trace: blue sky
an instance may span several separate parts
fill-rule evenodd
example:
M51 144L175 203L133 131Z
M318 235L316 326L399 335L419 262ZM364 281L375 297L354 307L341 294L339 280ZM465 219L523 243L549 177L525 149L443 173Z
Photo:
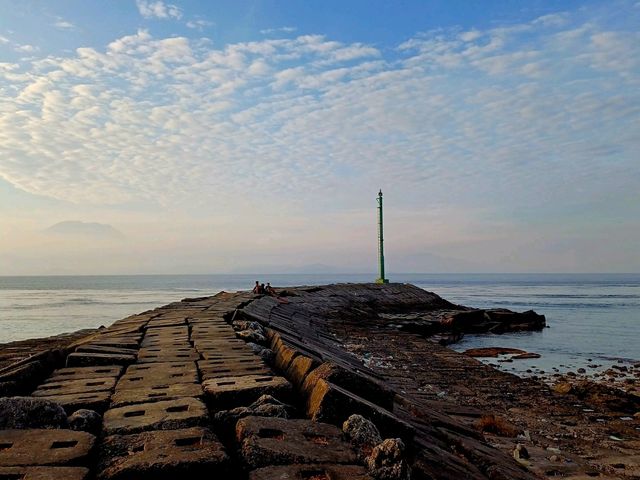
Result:
M93 273L198 273L295 269L318 263L343 271L373 271L375 263L375 193L382 187L386 197L388 270L408 272L461 271L640 272L640 160L640 2L503 1L337 2L170 2L144 0L112 2L0 2L0 274ZM48 227L60 222L86 222L66 233ZM93 223L112 225L121 235L101 236Z

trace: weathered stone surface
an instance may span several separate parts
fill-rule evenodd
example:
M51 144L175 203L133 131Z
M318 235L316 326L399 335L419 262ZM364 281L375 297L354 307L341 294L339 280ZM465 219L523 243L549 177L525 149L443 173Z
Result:
M314 420L340 425L345 421L347 416L351 414L359 414L373 421L383 435L398 435L406 439L413 437L413 429L405 422L401 420L388 411L330 382L321 379L316 382L315 387L307 402L307 413Z
M207 408L200 400L193 398L183 398L183 399L131 405L108 410L105 414L103 420L103 430L106 435L119 434L128 434L151 430L172 430L203 425L207 422Z
M122 355L135 355L137 352L137 348L125 348L121 346L110 345L90 343L85 345L82 345L76 348L75 352L90 353L100 353Z
M89 469L82 467L52 467L30 466L28 467L0 467L0 479L7 480L87 480L89 473Z
M192 361L200 360L200 354L191 349L189 351L179 352L168 351L155 353L146 353L141 351L137 359L138 364L145 363L179 362Z
M250 375L245 376L225 377L207 380L202 384L205 391L207 400L218 408L245 406L253 402L263 395L268 394L278 398L287 399L291 393L291 385L285 378L276 376Z
M110 391L115 387L116 381L116 377L98 377L92 378L73 380L49 381L40 385L31 395L37 397L44 396L61 395L96 392L103 391Z
M255 470L249 474L249 480L300 480L304 479L315 480L372 480L363 467L356 465L310 464L308 465L291 465L266 467Z
M97 411L86 409L77 409L68 419L69 427L71 430L82 431L96 435L101 431L102 417Z
M94 445L95 437L89 433L58 429L54 430L40 429L32 429L28 430L0 430L0 443L3 447L0 451L0 467L17 466L71 465L80 464L88 457Z
M98 480L150 480L186 478L184 479L233 478L229 473L229 460L222 445L212 433L204 428L196 427L192 428L166 431L154 431L131 435L115 435L106 438L100 449L100 461L98 467Z
M194 369L183 370L179 369L174 370L168 369L164 371L160 370L140 371L136 371L133 373L127 373L121 378L116 387L116 392L131 389L143 389L175 383L196 383L198 380L197 371Z
M0 429L6 429L65 428L67 424L67 416L64 410L59 404L49 400L26 397L9 397L7 398L0 398Z
M349 417L344 423L342 429L361 459L363 459L371 454L375 446L383 441L375 424L362 416L354 414Z
M188 397L200 398L203 394L202 385L195 383L173 383L171 384L159 384L152 386L146 386L138 388L129 388L118 390L112 397L112 408L133 404L171 400Z
M287 378L297 387L301 387L308 373L319 365L314 359L304 355L297 355L291 362L287 370Z
M57 395L38 397L40 399L52 401L61 405L69 416L70 415L79 409L85 409L94 410L101 413L107 409L111 398L111 391L101 391L99 392L92 392L72 394Z
M248 363L220 365L206 366L201 367L200 372L203 380L215 379L223 377L253 375L259 375L264 376L273 375L273 372L263 364L257 363ZM201 362L199 365L203 365Z
M333 362L325 362L308 373L305 378L301 388L304 395L309 396L313 391L316 385L319 380L325 380L371 402L388 410L392 410L395 394L394 392L381 383L376 381L365 374L348 370L340 366Z
M334 426L305 420L288 420L279 418L259 417L246 417L238 422L236 429L237 440L242 444L241 451L244 461L254 468L272 465L278 465L296 463L335 463L354 464L357 459L349 444L343 440L341 431Z
M367 464L370 474L378 480L410 480L410 468L404 457L405 446L401 439L397 438L395 439L387 439L375 447L370 455L367 459Z
M114 377L119 377L123 371L123 367L119 366L102 366L100 367L86 367L64 368L55 370L47 380L49 382L61 381L69 379L76 380L80 379Z
M97 353L84 353L74 352L67 357L67 367L101 366L104 365L127 365L134 362L136 359L136 355L121 355Z
M256 360L257 357L254 355L252 351L245 346L243 350L228 351L228 352L217 350L205 350L200 352L203 359L208 360L219 360L223 362L238 362Z

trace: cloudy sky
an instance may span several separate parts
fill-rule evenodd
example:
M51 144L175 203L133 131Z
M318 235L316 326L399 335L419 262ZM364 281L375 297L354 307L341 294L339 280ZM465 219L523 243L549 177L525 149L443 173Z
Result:
M326 0L321 2L249 1L120 1L116 2L0 0L0 274L201 273L330 269L347 272L374 272L376 255L375 196L381 187L385 194L387 269L393 272L640 272L640 3L636 0L511 2Z

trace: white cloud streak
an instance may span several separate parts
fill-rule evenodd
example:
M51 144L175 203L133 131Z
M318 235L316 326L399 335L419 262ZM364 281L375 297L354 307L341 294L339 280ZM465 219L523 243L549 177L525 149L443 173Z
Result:
M136 0L136 5L140 14L147 19L174 19L178 20L182 18L183 14L181 9L175 5L166 3L160 0L155 1L141 0Z

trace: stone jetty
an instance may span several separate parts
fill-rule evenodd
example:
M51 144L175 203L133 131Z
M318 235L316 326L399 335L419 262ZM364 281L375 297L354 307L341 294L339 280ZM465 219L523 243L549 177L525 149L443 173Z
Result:
M610 465L600 460L614 458L611 441L637 455L637 430L610 420L607 431L585 416L586 405L534 382L503 373L443 346L450 338L471 332L500 332L545 327L544 317L528 311L522 314L501 310L476 310L452 304L437 296L409 284L349 284L280 289L277 297L240 292L184 300L117 321L108 327L57 343L20 358L20 349L12 349L13 361L0 369L0 479L133 479L216 478L251 479L531 479L561 475L577 479L634 469L632 461L618 459ZM578 433L599 443L598 454L579 444Z

